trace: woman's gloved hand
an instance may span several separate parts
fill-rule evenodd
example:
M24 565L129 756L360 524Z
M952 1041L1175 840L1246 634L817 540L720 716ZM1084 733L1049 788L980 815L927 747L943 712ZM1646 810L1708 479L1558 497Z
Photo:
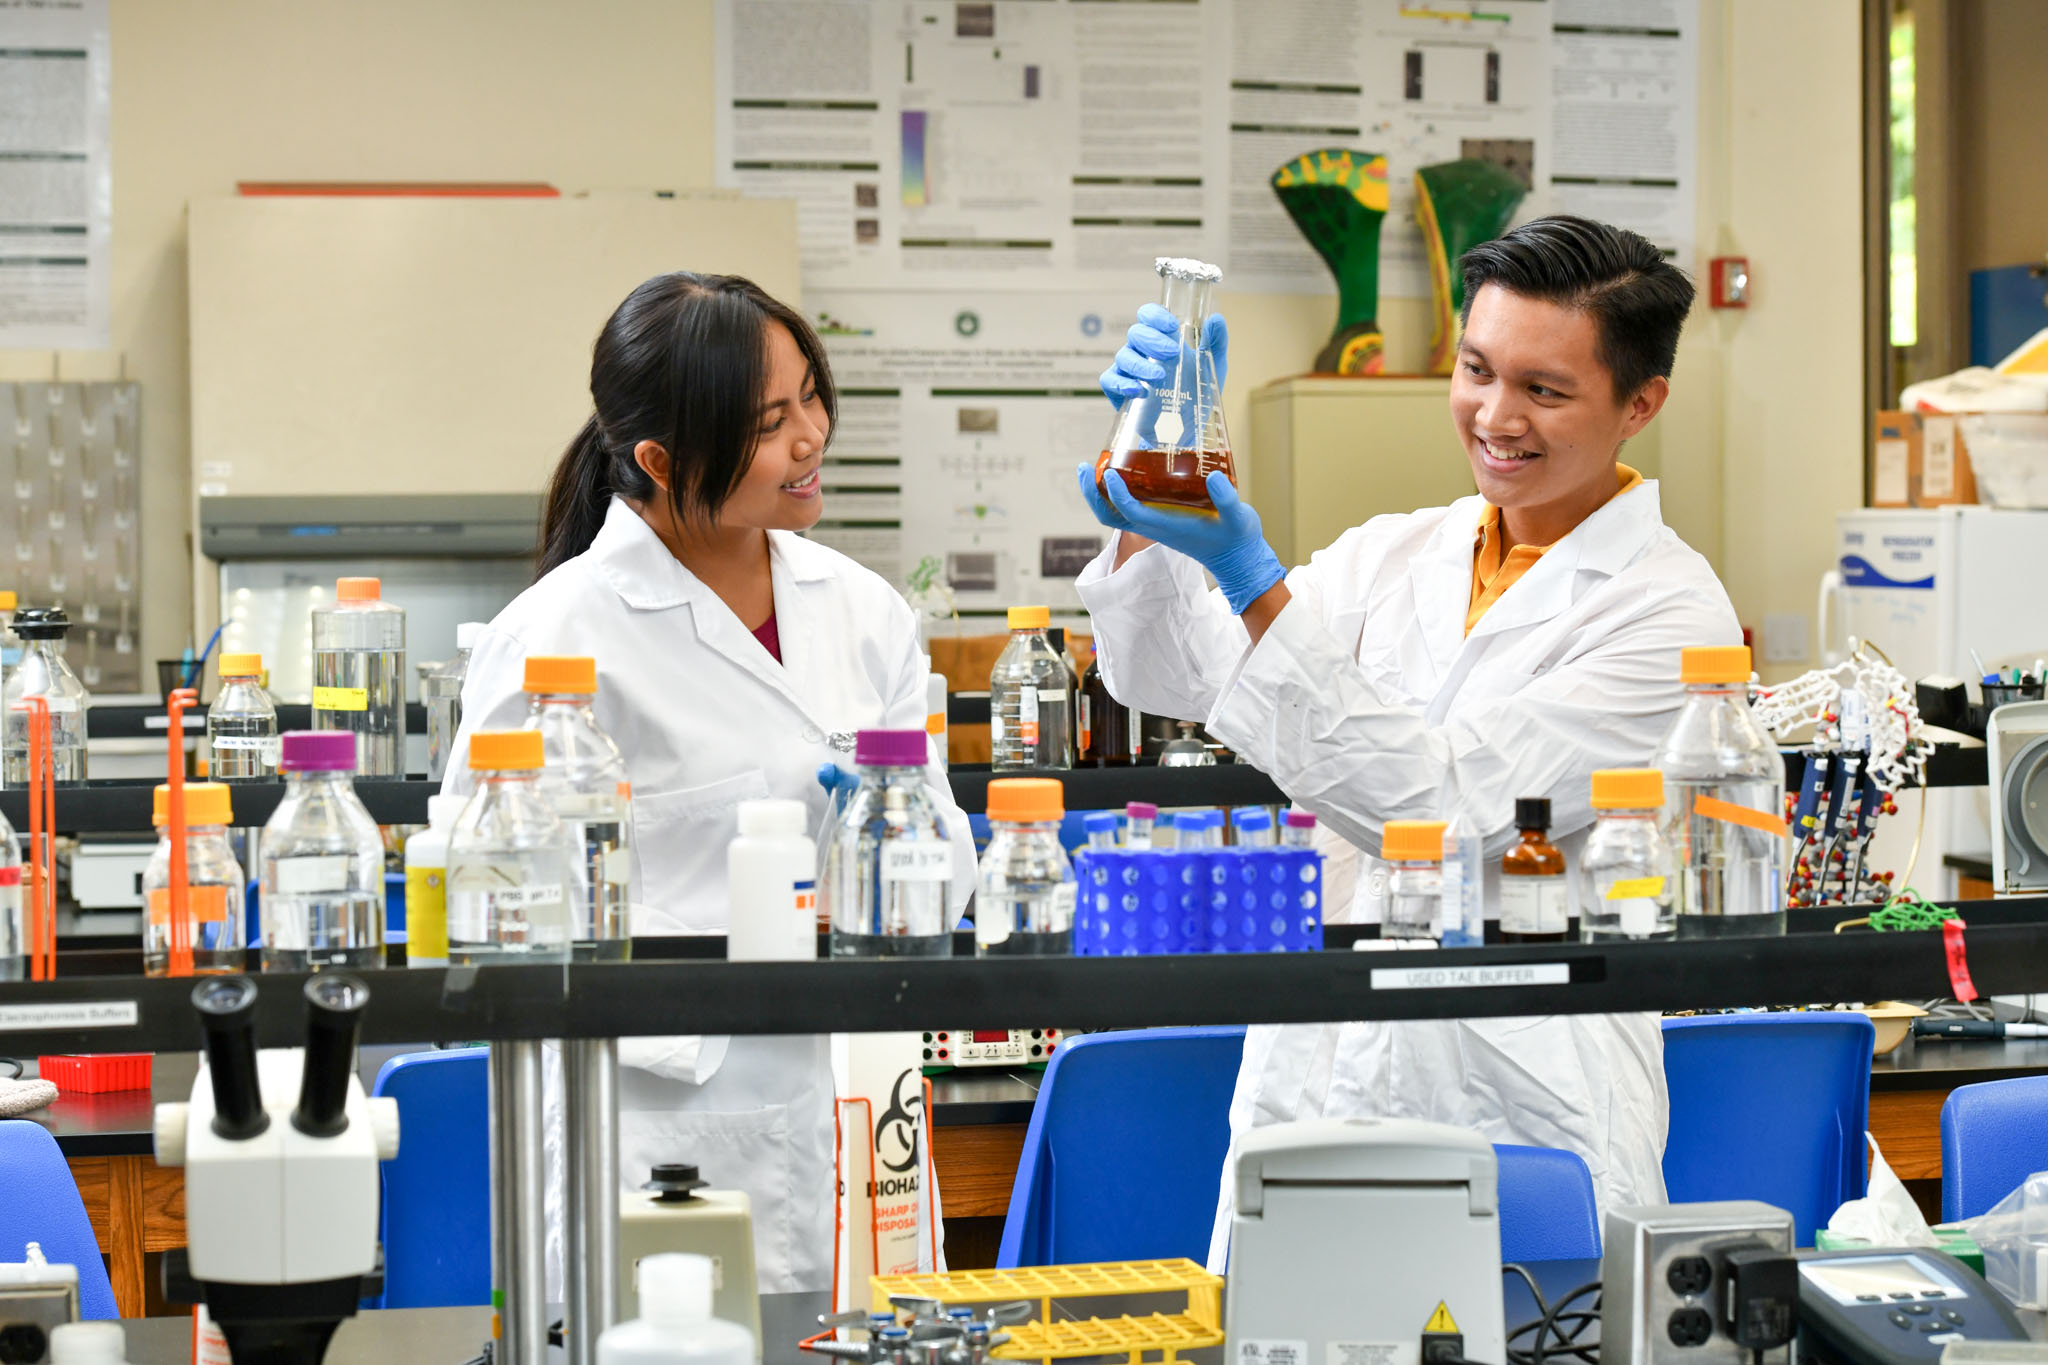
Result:
M1179 339L1179 321L1165 308L1157 303L1142 305L1122 347L1116 353L1113 364L1100 375L1100 386L1113 405L1120 409L1125 400L1142 394L1148 385L1160 383L1168 376L1168 365L1180 363L1185 355ZM1218 390L1223 386L1228 364L1228 332L1222 314L1211 314L1203 323L1200 350L1211 358Z
M1115 470L1104 471L1103 479L1107 500L1097 488L1094 464L1084 462L1077 471L1082 493L1100 523L1115 530L1130 532L1165 545L1200 563L1216 580L1233 613L1239 613L1285 577L1285 570L1263 537L1260 519L1254 508L1240 498L1234 485L1221 471L1210 472L1205 485L1217 510L1215 516L1191 511L1167 510L1138 502Z
M859 776L833 762L825 762L817 768L816 779L828 797L828 802L836 802L842 797L851 794L860 784Z

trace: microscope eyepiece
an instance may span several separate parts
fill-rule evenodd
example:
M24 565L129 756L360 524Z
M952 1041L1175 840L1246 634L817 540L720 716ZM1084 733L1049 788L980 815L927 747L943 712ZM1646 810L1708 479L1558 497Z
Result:
M292 1115L293 1128L311 1137L333 1137L348 1127L346 1108L349 1086L355 1070L355 1056L361 1016L370 994L366 984L358 977L344 974L316 974L307 981L304 991L308 1009L306 1049L299 1098Z
M266 1131L269 1119L263 1108L257 1069L254 1022L257 985L247 977L225 976L202 979L194 988L190 998L200 1019L215 1107L212 1130L226 1140L247 1140Z

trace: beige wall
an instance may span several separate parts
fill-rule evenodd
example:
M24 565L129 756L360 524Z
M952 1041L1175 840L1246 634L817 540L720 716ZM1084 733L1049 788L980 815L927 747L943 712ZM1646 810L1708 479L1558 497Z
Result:
M112 0L114 197L112 351L59 356L67 379L111 378L122 365L143 387L143 657L174 656L186 639L190 594L185 207L191 197L232 193L237 180L543 180L566 189L699 186L711 183L711 0L430 0L350 0L345 5L279 0ZM51 374L50 353L0 352L0 378L41 378Z
M565 188L692 187L711 184L711 0L433 0L355 0L343 6L284 0L114 0L114 350L60 357L67 378L111 377L121 364L144 385L144 650L173 653L184 641L189 600L185 204L193 195L229 193L238 179L534 179ZM1760 625L1764 611L1809 611L1814 582L1831 557L1830 512L1860 502L1857 0L1703 0L1700 242L1714 250L1747 252L1756 276L1756 304L1744 314L1697 314L1681 347L1672 404L1629 456L1664 481L1666 518L1721 568L1745 624ZM1261 382L1304 370L1329 328L1333 299L1225 294L1233 332L1230 420L1241 441L1250 432L1245 399ZM1395 300L1384 308L1391 369L1419 368L1429 325L1420 301ZM0 351L0 378L47 376L51 356ZM1257 451L1246 460L1255 491Z
M1958 266L1965 271L2039 261L2048 250L2048 177L2041 173L2048 131L2048 4L2038 0L1968 0L1955 6L1955 147L1960 198Z

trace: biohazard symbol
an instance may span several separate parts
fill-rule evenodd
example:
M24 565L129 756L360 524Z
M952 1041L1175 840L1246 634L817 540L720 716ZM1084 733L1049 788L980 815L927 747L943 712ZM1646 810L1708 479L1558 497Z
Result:
M919 1130L923 1107L922 1075L918 1068L910 1068L900 1074L892 1089L890 1105L875 1123L875 1158L889 1171L906 1174L920 1166Z

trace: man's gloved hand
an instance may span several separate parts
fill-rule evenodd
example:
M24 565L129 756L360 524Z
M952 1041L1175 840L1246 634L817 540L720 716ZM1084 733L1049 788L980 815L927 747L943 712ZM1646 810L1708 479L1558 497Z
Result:
M1278 558L1264 539L1258 515L1221 471L1210 472L1205 484L1217 511L1215 516L1192 511L1168 510L1140 503L1129 491L1115 469L1104 472L1107 501L1096 487L1096 473L1092 462L1078 466L1079 484L1092 512L1103 525L1154 540L1197 561L1214 576L1233 613L1239 613L1286 576Z
M1157 303L1142 305L1122 347L1116 354L1113 364L1100 375L1100 386L1113 405L1120 409L1125 400L1142 394L1147 386L1165 381L1169 365L1180 363L1184 353L1179 338L1179 321L1165 308ZM1211 314L1203 323L1200 350L1211 358L1218 390L1223 386L1228 364L1228 332L1222 314ZM1147 439L1151 439L1148 422Z

